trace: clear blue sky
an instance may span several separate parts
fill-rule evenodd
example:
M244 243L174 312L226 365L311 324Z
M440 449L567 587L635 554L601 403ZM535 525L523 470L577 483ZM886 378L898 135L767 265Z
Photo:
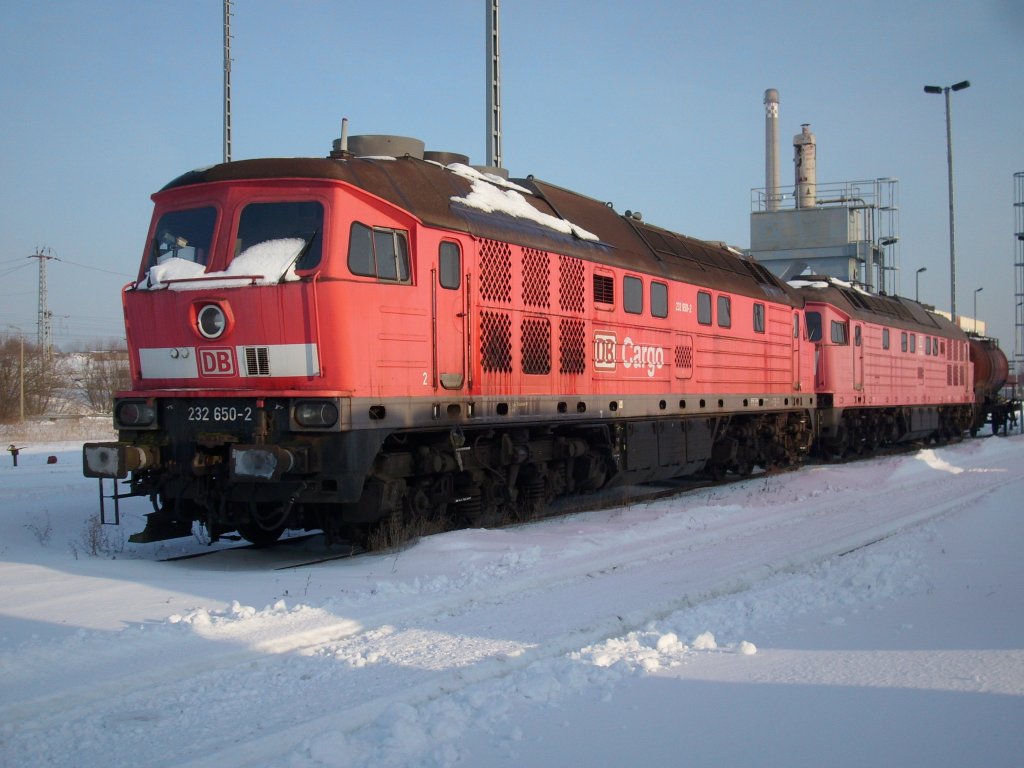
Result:
M949 309L948 229L943 99L923 93L922 86L971 80L971 89L953 95L958 251L958 310L969 314L979 286L979 316L1013 353L1013 172L1024 170L1024 4L1018 0L810 2L722 2L563 0L504 0L501 11L504 159L513 176L532 175L642 213L647 221L702 238L749 246L750 188L764 186L763 90L780 90L783 184L792 184L790 138L809 122L818 139L818 182L897 177L900 181L902 293L913 296L915 270L922 265L921 299ZM219 0L156 2L100 0L11 0L0 29L0 173L0 334L15 326L36 334L36 247L49 247L61 261L48 264L49 301L57 343L121 335L119 288L136 272L151 209L149 195L186 170L220 161L222 154L222 4ZM422 137L429 148L462 152L485 162L484 0L350 2L341 0L236 0L233 23L233 157L326 155L345 115L353 133L390 133Z

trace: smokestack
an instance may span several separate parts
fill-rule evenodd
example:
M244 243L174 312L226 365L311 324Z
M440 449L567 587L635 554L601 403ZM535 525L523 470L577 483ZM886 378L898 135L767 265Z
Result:
M764 96L765 112L765 139L766 145L765 156L766 160L765 173L765 182L768 212L778 210L779 202L780 174L778 160L778 123L779 95L777 89L767 89Z
M816 204L816 147L814 134L809 130L809 124L802 124L802 132L793 138L794 150L796 201L796 208L813 208Z

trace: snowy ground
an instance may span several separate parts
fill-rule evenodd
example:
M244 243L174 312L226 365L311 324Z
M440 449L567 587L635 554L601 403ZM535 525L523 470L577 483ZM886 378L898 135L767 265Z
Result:
M642 505L557 519L513 529L462 531L421 540L403 551L286 568L324 551L317 537L266 550L240 549L166 563L161 559L210 549L198 539L158 545L125 544L147 510L138 499L125 504L121 529L89 524L97 509L96 483L80 477L80 444L33 445L0 473L0 765L395 766L1020 766L1024 747L1024 563L1024 437L985 439L899 457L800 471Z

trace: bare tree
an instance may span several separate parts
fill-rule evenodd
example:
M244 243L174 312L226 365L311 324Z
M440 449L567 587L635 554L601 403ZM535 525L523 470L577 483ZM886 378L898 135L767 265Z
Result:
M35 345L12 336L0 337L0 421L12 421L18 419L21 408L21 397L24 396L24 411L26 416L48 413L57 404L57 395L66 381L66 366L61 358L51 353L44 353Z
M113 397L118 391L127 389L130 383L130 376L127 356L124 352L110 351L106 352L94 352L89 355L75 383L88 406L93 410L100 413L108 413L112 411Z

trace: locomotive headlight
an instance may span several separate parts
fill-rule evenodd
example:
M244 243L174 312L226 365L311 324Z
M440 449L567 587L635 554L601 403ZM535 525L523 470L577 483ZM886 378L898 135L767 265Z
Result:
M157 415L155 406L151 403L143 400L127 400L117 403L115 409L115 425L119 427L144 428L154 425Z
M158 464L158 453L154 448L123 443L85 443L83 447L83 472L86 477L124 479L129 473L150 467Z
M220 337L226 329L227 325L227 319L225 314L221 307L215 304L208 304L200 308L196 316L197 327L201 335L209 339L214 339Z
M338 422L339 413L337 405L331 401L312 400L296 403L294 411L294 417L297 424L302 427L311 428L328 428L333 426Z

